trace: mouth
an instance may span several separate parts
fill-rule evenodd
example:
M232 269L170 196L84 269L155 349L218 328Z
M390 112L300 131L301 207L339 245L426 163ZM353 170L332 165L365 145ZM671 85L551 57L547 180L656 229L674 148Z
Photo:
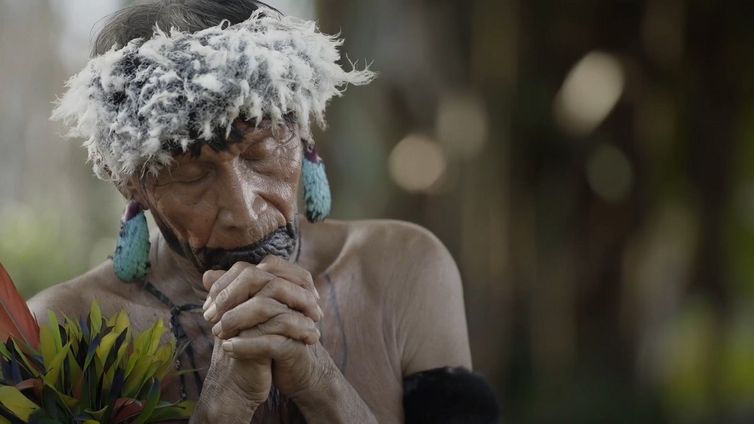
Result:
M179 241L173 233L158 224L167 243L175 252L190 260L199 271L203 273L208 270L228 270L237 262L246 262L257 265L268 255L275 255L287 260L291 257L296 247L297 233L297 226L292 223L288 223L284 226L280 227L255 243L249 245L231 249L206 247L194 248L183 241Z

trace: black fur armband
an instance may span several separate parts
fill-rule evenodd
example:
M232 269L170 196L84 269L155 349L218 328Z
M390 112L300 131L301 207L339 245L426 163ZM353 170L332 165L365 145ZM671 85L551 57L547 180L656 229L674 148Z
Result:
M494 424L499 423L499 408L494 394L488 383L480 376L460 367L456 368L445 367L428 370L413 374L404 378L404 391L403 400L406 424L443 423L462 424Z

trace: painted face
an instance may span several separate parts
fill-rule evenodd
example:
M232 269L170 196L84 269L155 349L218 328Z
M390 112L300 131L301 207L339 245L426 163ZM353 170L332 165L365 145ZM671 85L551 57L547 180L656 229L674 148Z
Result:
M257 263L269 254L289 257L295 244L294 218L296 214L297 189L301 164L301 140L296 130L282 125L274 132L268 120L264 121L257 127L238 119L227 141L220 149L204 143L198 152L181 154L175 157L173 165L162 170L157 176L146 177L141 186L143 201L149 209L169 245L177 252L193 262L200 271L211 269L227 269L238 261Z

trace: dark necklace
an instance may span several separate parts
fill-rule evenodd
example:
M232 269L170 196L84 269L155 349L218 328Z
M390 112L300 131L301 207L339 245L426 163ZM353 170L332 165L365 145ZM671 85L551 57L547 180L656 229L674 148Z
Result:
M192 373L196 384L200 393L203 385L203 382L196 366L194 351L187 333L181 324L179 318L182 312L201 309L203 305L193 304L186 304L178 305L173 302L150 282L146 280L142 287L162 303L169 307L171 316L171 330L176 340L176 345L179 351L184 350L190 361L190 365L193 369ZM184 400L188 398L185 388L185 374L179 374L180 383L181 399ZM175 365L177 370L181 370L181 359L176 355ZM214 343L213 339L210 343Z

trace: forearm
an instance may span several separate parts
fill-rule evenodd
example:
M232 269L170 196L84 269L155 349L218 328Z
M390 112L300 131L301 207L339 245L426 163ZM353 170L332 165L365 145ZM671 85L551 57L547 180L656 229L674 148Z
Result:
M188 424L209 424L213 423L242 424L249 424L259 404L252 402L239 394L234 392L221 384L206 380L193 414Z
M319 385L291 396L305 418L308 424L331 423L360 423L369 424L378 422L368 406L361 398L353 387L333 364Z

